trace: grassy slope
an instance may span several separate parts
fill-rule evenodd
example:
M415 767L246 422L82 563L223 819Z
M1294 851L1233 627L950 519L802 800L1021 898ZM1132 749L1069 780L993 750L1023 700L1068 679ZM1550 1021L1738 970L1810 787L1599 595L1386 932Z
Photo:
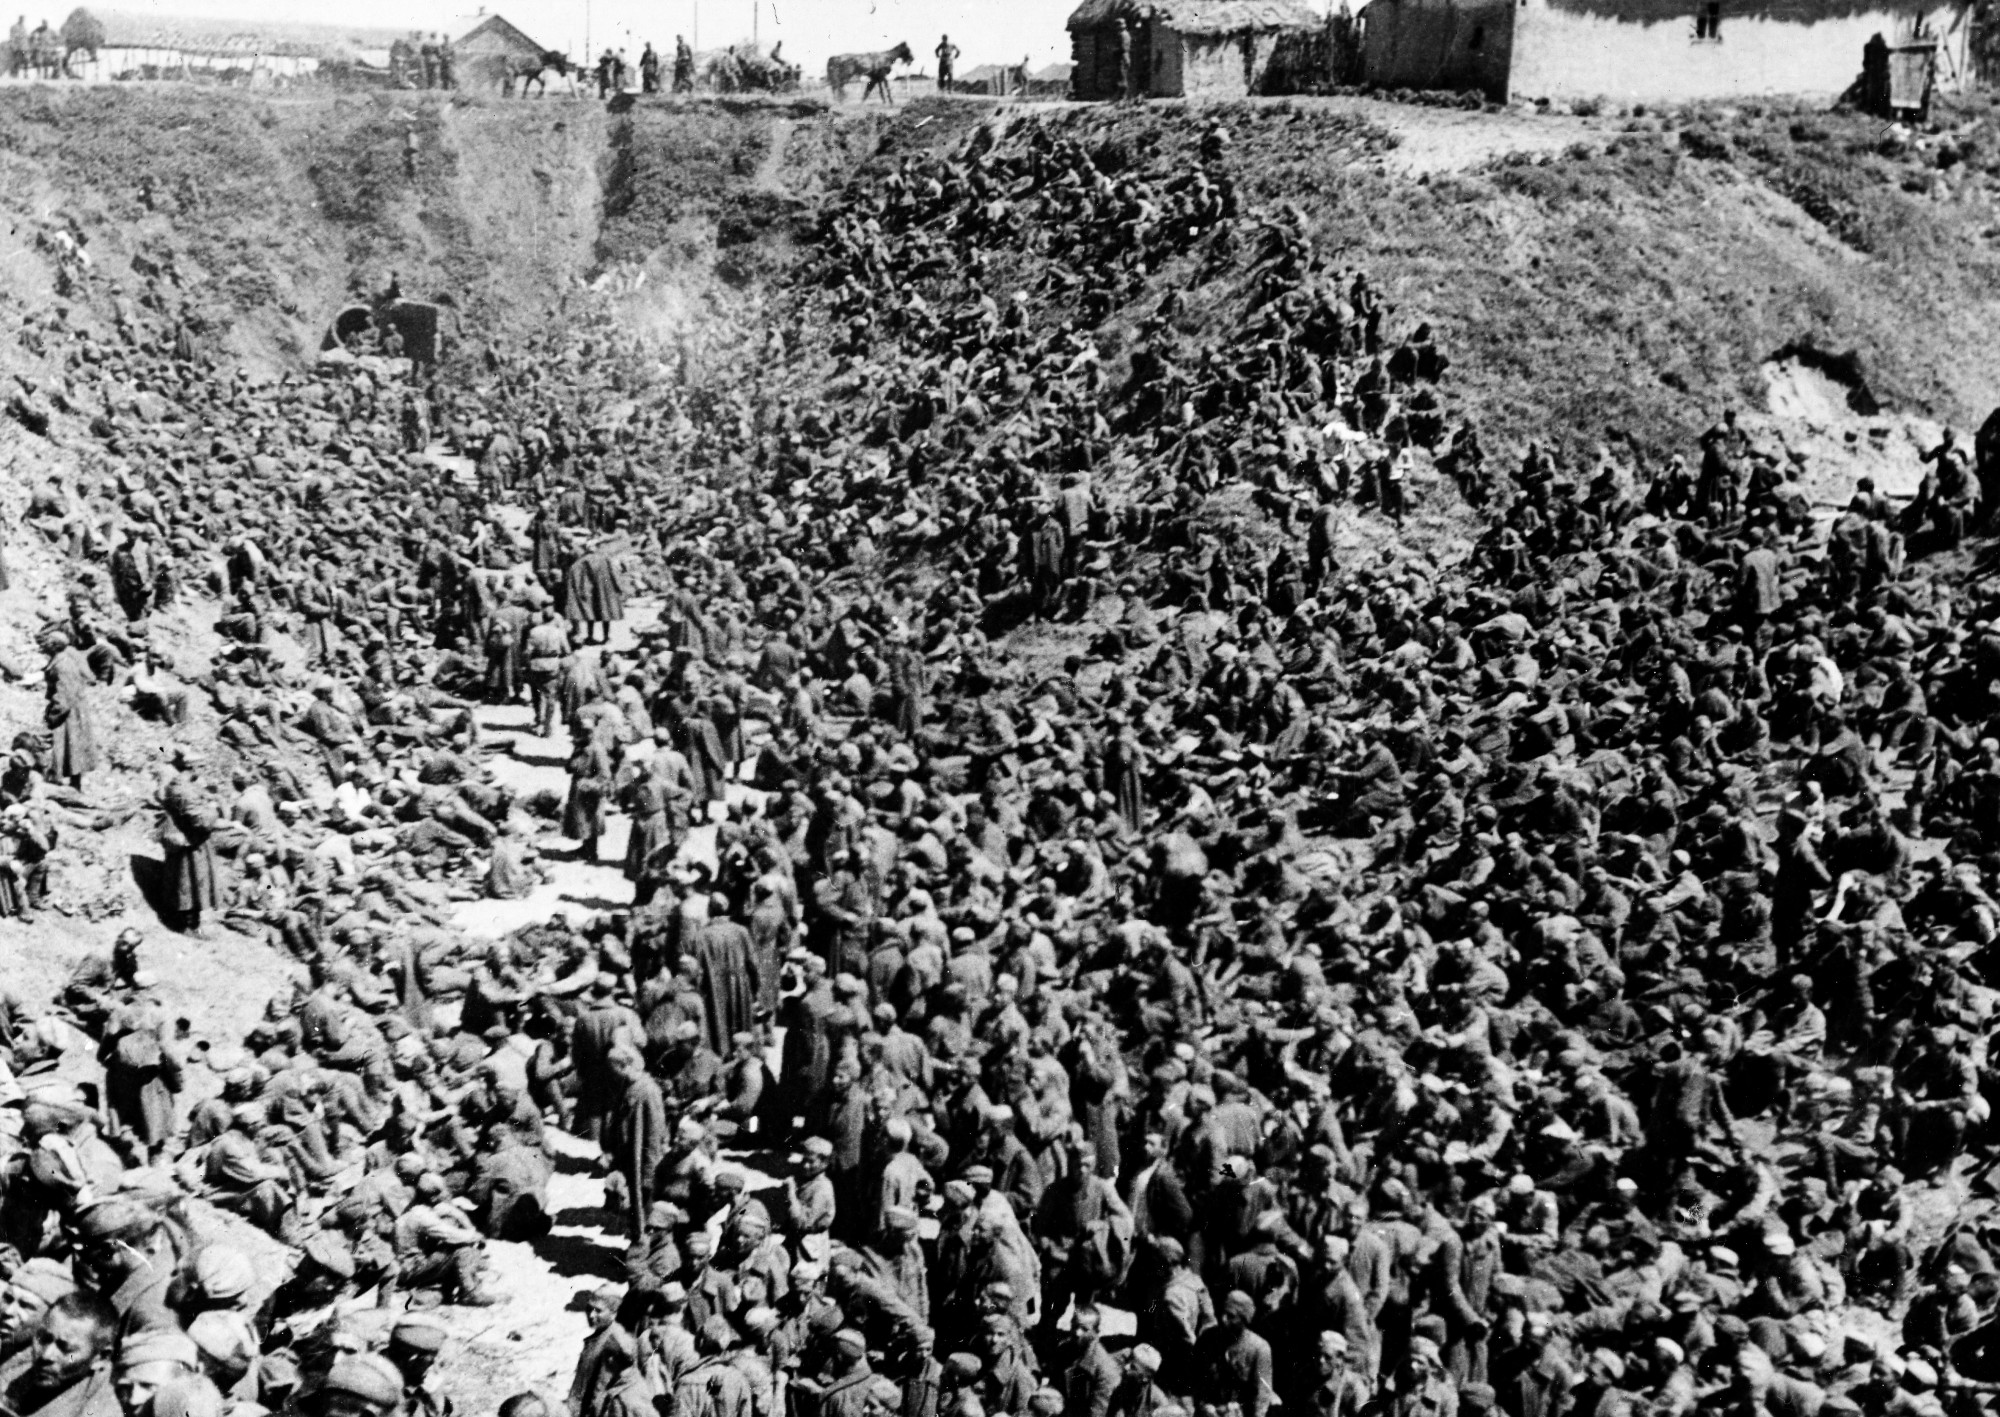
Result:
M2000 352L1983 336L2000 310L2000 261L1986 235L1994 220L1978 139L1946 145L1946 159L1970 151L1941 179L1934 154L1883 150L1875 121L1842 115L1746 115L1698 120L1695 157L1675 127L1637 121L1637 130L1548 158L1529 156L1414 180L1399 173L1377 123L1397 111L1371 107L1364 122L1340 106L1275 104L1203 110L1232 129L1234 166L1246 200L1265 206L1296 202L1337 261L1366 270L1399 309L1396 334L1428 318L1457 363L1452 393L1502 444L1553 436L1576 455L1616 428L1653 447L1684 446L1724 399L1761 400L1760 364L1794 340L1858 354L1874 391L1887 405L1962 422L1980 419L2000 397ZM1048 117L1110 153L1176 152L1190 145L1194 129L1176 109L1117 116L1096 110Z
M2000 394L2000 355L1983 336L2000 300L1984 108L1950 115L1982 126L1936 152L1885 151L1871 119L1779 113L1696 118L1698 158L1680 140L1690 121L1636 120L1609 145L1413 179L1396 171L1390 126L1411 109L1300 102L1202 109L1230 125L1243 195L1255 203L1297 202L1339 259L1367 269L1401 309L1401 326L1429 317L1458 361L1454 391L1503 444L1554 428L1579 453L1616 426L1655 446L1683 443L1725 397L1758 398L1757 365L1794 339L1859 353L1876 392L1890 405L1965 422L1982 416ZM145 90L14 88L0 97L0 206L14 223L72 212L92 239L101 270L122 278L134 254L172 255L201 306L233 331L237 351L275 361L310 346L334 303L399 271L409 289L463 300L476 328L546 312L566 278L611 261L648 261L655 277L757 288L785 262L795 219L827 189L909 150L955 146L988 111L983 105L922 103L892 113L751 107L645 108L609 119L597 105L562 101L442 105L386 96L275 98L166 86ZM1058 109L1030 117L1081 135L1109 164L1188 150L1200 125L1174 107ZM404 125L420 138L419 181L402 175ZM146 175L163 195L150 215L138 199Z
M1431 317L1459 363L1458 390L1487 426L1517 442L1552 426L1573 452L1616 426L1649 445L1683 447L1725 399L1760 400L1759 364L1794 340L1858 354L1873 389L1886 405L1964 422L1984 415L2000 394L2000 355L1982 335L2000 309L2000 264L1982 235L1993 219L1984 196L1938 201L1903 188L1929 182L1918 156L1888 157L1873 148L1874 120L1835 115L1800 120L1778 114L1704 127L1723 138L1719 157L1695 158L1674 133L1635 132L1602 151L1441 177L1417 186L1377 172L1349 172L1337 195L1305 198L1325 237L1354 252L1411 316ZM1280 164L1265 163L1255 185L1270 197L1288 190Z
M1058 108L1022 117L1079 137L1109 169L1154 159L1190 164L1203 122L1216 118L1232 129L1235 173L1250 204L1297 203L1337 262L1366 270L1397 307L1396 334L1428 318L1458 363L1449 390L1501 447L1552 436L1571 456L1584 456L1615 428L1652 450L1684 447L1725 401L1762 402L1761 364L1794 341L1857 354L1874 393L1890 408L1973 424L2000 399L2000 352L1983 335L2000 309L2000 256L1996 256L1985 102L1946 115L1967 134L1910 148L1862 116L1757 111L1636 119L1558 154L1527 152L1414 179L1397 168L1393 127L1423 110L1304 101L1202 108ZM764 234L735 276L761 277L783 257L785 218L798 209L769 194L771 168L788 194L808 202L850 175L879 171L907 151L954 149L990 110L978 105L921 103L892 114L792 116L774 164L767 115L660 111L635 114L620 151L627 193L610 200L599 254L631 258L658 247L728 265L730 247ZM1237 316L1233 302L1195 300L1192 319L1222 333ZM1116 347L1127 320L1114 318L1103 342Z

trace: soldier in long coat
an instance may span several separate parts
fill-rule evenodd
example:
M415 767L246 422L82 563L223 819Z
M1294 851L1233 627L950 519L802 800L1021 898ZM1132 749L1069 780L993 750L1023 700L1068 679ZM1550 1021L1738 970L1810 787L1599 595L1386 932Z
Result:
M659 1085L646 1072L642 1058L631 1048L620 1043L609 1055L609 1067L622 1090L606 1116L601 1142L614 1181L607 1186L607 1205L622 1200L632 1236L641 1234L641 1219L646 1213L654 1180L667 1148L665 1101Z
M594 735L581 741L569 761L570 787L564 810L563 834L581 842L581 855L584 860L595 860L598 841L604 829L605 801L612 774L609 753Z
M175 1099L183 1084L183 1063L170 1037L168 1018L151 992L142 990L140 998L115 1010L107 1024L97 1055L105 1068L105 1101L118 1123L144 1147L149 1163L158 1159L175 1133Z
M634 906L643 906L651 902L663 881L660 857L673 853L667 818L666 785L650 769L650 763L626 786L622 801L631 819L623 870L624 877L635 887Z
M752 1029L760 989L750 932L730 917L728 897L717 895L709 919L696 936L691 950L695 984L703 998L707 1045L719 1055L728 1054L734 1034Z
M607 551L596 547L575 560L567 570L564 583L565 614L587 640L602 643L608 640L610 623L624 619L627 590L623 574Z
M162 822L160 840L165 852L167 881L175 927L191 934L201 930L203 912L220 904L216 857L212 836L219 823L215 808L188 770L189 761L184 749L175 751L175 772L161 796Z
M46 723L51 731L49 777L80 789L84 776L99 765L99 750L89 692L95 680L87 657L59 630L46 640L51 655L45 672L47 692Z

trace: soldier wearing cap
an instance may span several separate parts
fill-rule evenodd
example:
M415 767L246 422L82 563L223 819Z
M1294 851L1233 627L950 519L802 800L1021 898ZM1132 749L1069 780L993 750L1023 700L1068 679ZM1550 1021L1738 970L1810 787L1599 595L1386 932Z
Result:
M287 1165L268 1157L266 1141L273 1129L268 1106L263 1101L249 1101L232 1108L230 1126L210 1144L201 1172L208 1196L215 1204L250 1221L282 1243L294 1244L298 1223L296 1203L291 1187L293 1173Z
M203 1371L219 1391L236 1401L255 1402L260 1392L258 1365L260 1340L248 1317L234 1310L216 1309L196 1314L186 1330L199 1351Z
M866 1264L874 1274L892 1287L926 1325L930 1324L931 1310L928 1265L919 1241L921 1216L914 1208L899 1205L890 1209L885 1218L882 1235L861 1251Z
M695 1363L699 1356L694 1336L689 1327L692 1322L689 1290L681 1281L671 1280L664 1285L644 1311L644 1318L635 1329L639 1342L640 1361L647 1371L649 1383L670 1389L680 1374Z
M981 1396L988 1410L997 1413L1020 1413L1040 1385L1039 1368L1019 1326L1006 1311L993 1311L986 1314L976 1338L975 1350L982 1362Z
M1106 1417L1156 1417L1175 1404L1174 1399L1156 1382L1162 1366L1162 1357L1158 1349L1143 1341L1126 1350L1122 1356L1119 1383L1112 1396Z
M722 1262L733 1268L745 1279L756 1277L764 1280L766 1296L773 1300L782 1299L789 1289L792 1260L778 1236L773 1233L773 1223L767 1206L758 1198L745 1196L735 1202L723 1222ZM734 1173L727 1173L732 1180L741 1181Z
M844 1311L827 1294L829 1273L825 1264L802 1258L794 1262L790 1275L790 1292L779 1308L779 1323L774 1345L781 1351L797 1357L800 1371L809 1370L818 1359L807 1351L818 1347L845 1323Z
M843 1328L833 1333L826 1379L819 1397L817 1417L866 1417L869 1387L876 1376L869 1362L866 1340L857 1329Z
M627 1211L629 1233L636 1238L651 1198L650 1191L668 1148L665 1099L659 1084L648 1074L640 1052L622 1041L610 1051L607 1062L612 1075L615 1100L604 1121L600 1140L611 1172L607 1178L607 1206Z
M723 1072L723 1057L704 1042L701 1025L692 1019L683 1019L675 1027L671 1041L652 1061L651 1072L658 1080L667 1099L678 1108L691 1107L698 1103L706 1105L718 1088Z
M164 1219L140 1202L120 1197L99 1202L80 1213L75 1224L79 1281L109 1303L117 1314L120 1337L143 1330L178 1328L178 1317L168 1298L178 1264L173 1238Z
M1391 1410L1395 1417L1455 1417L1459 1406L1456 1386L1445 1370L1440 1347L1433 1338L1416 1334L1410 1339Z
M716 1314L705 1321L695 1337L698 1360L681 1374L673 1389L675 1417L752 1417L752 1394L748 1380L732 1360L736 1339L728 1319Z
M27 1348L34 1332L51 1305L77 1288L63 1264L47 1258L34 1258L15 1270L0 1290L0 1365Z
M937 1417L985 1417L984 1405L979 1395L979 1384L983 1367L975 1354L960 1351L951 1354L941 1363L937 1387Z
M787 1355L779 1335L780 1321L777 1311L769 1305L760 1303L747 1307L737 1320L746 1340L732 1351L729 1359L748 1385L753 1411L760 1414L788 1411L786 1392L789 1378L785 1362Z
M676 1237L677 1229L688 1222L688 1214L670 1201L654 1201L648 1209L644 1232L640 1241L629 1249L626 1263L627 1283L636 1287L656 1289L682 1271L683 1259Z
M796 1168L798 1174L785 1180L785 1229L793 1238L800 1251L810 1258L824 1262L827 1257L831 1231L837 1215L837 1201L833 1183L825 1172L834 1152L831 1141L812 1135L802 1142Z
M1016 1131L1016 1111L1010 1104L1000 1103L989 1107L984 1116L984 1133L977 1152L979 1159L990 1167L995 1177L994 1185L1011 1201L1017 1216L1027 1217L1035 1214L1047 1186L1041 1170Z
M483 1235L467 1220L464 1201L448 1195L444 1180L433 1172L419 1176L414 1202L395 1222L395 1246L399 1265L398 1282L406 1288L439 1288L447 1302L471 1306L489 1306L499 1301L481 1283L485 1260Z
M578 1417L656 1417L652 1381L641 1365L637 1339L623 1324L614 1324L608 1331L598 1356L598 1369L593 1382L598 1395L595 1405Z
M703 1229L689 1233L686 1241L689 1281L686 1286L688 1293L688 1321L691 1331L700 1327L712 1314L730 1314L739 1306L740 1293L737 1274L712 1261L714 1247L708 1231Z
M427 1387L426 1381L436 1363L447 1336L443 1326L428 1318L410 1316L397 1322L390 1333L386 1354L402 1376L402 1398L405 1417L449 1417L455 1408L450 1399L436 1394Z
M1186 1252L1180 1241L1163 1235L1152 1243L1162 1272L1156 1290L1143 1293L1138 1320L1139 1336L1153 1345L1162 1356L1161 1382L1171 1391L1184 1394L1192 1389L1196 1378L1197 1342L1215 1324L1216 1316L1211 1294L1198 1273L1188 1264Z
M380 1355L352 1351L336 1358L321 1381L300 1398L299 1406L310 1417L389 1417L396 1412L402 1393L402 1376L391 1362Z
M870 1336L882 1356L885 1370L898 1378L910 1374L930 1352L937 1338L923 1316L911 1306L890 1282L876 1273L859 1253L837 1246L830 1261L828 1292L852 1324Z
M1443 1356L1448 1373L1458 1382L1487 1380L1487 1337L1492 1321L1490 1306L1494 1281L1502 1269L1500 1238L1495 1228L1496 1200L1490 1192L1477 1197L1470 1206L1467 1219L1457 1229L1446 1227L1431 1264L1432 1306L1444 1320L1448 1337Z
M724 1064L721 1076L721 1099L716 1111L717 1124L739 1133L757 1132L776 1092L756 1032L739 1031L731 1035L729 1056Z
M592 985L592 1001L570 1028L570 1052L577 1079L577 1098L573 1121L575 1130L590 1141L598 1140L620 1086L610 1064L611 1053L621 1045L636 1047L643 1045L646 1027L634 1010L616 1001L617 982L610 974L601 974Z
M255 1292L257 1281L255 1266L244 1252L232 1246L213 1244L204 1247L196 1259L194 1304L197 1311L226 1310L253 1313L260 1306Z
M582 1346L567 1397L567 1411L575 1417L594 1410L599 1396L598 1382L603 1352L612 1341L612 1331L619 1327L617 1320L621 1297L615 1288L602 1287L578 1296L590 1331Z
M912 1152L914 1129L908 1118L895 1115L882 1124L881 1135L886 1152L874 1187L875 1207L869 1238L880 1237L886 1232L889 1213L897 1207L920 1207L934 1184L929 1172Z
M1118 1364L1104 1347L1101 1336L1102 1313L1094 1304L1080 1303L1074 1309L1070 1336L1061 1346L1060 1365L1057 1374L1066 1414L1070 1417L1106 1417L1123 1376Z
M1331 1330L1321 1332L1317 1337L1311 1381L1305 1394L1307 1407L1318 1417L1357 1417L1370 1402L1373 1394L1369 1382L1351 1365L1349 1343L1343 1334Z
M109 957L96 954L86 955L73 969L62 994L62 1003L76 1018L80 1026L93 1033L101 1033L112 1012L133 991L139 970L138 955L144 939L139 931L129 927L118 934Z
M163 1328L128 1334L120 1343L111 1383L123 1417L150 1417L155 1392L174 1379L195 1376L201 1369L199 1349L192 1339L177 1328Z
M1249 1326L1256 1316L1256 1301L1241 1291L1230 1291L1225 1297L1214 1326L1197 1340L1195 1397L1218 1405L1235 1403L1244 1417L1265 1417L1275 1400L1272 1353L1269 1343Z

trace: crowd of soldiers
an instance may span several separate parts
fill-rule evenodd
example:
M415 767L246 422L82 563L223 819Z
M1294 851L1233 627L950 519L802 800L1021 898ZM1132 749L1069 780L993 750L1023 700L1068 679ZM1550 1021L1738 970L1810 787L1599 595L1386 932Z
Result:
M66 43L61 33L53 28L45 18L30 31L23 16L19 16L9 30L5 54L7 76L11 78L48 74L52 74L61 68L66 58Z
M649 95L667 91L677 94L692 93L695 87L696 67L694 54L684 37L677 35L670 69L666 67L650 42L645 44L636 68L641 93ZM600 100L629 91L634 70L623 49L606 47L594 63L592 72Z
M438 31L426 36L420 31L412 31L408 38L400 38L392 44L389 54L391 82L394 87L427 90L452 90L458 87L457 57L454 45L446 34Z
M627 1282L596 1292L571 1388L510 1398L501 1417L1058 1417L1663 1414L1799 1417L1987 1411L2000 1280L1989 1059L2000 743L1990 732L2000 630L1984 593L1944 568L1986 509L1964 452L1948 442L1910 507L1861 486L1831 526L1814 518L1797 462L1726 417L1700 441L1701 475L1610 459L1580 474L1538 446L1506 465L1444 407L1449 358L1316 247L1305 216L1240 200L1228 132L1212 127L1116 171L1058 123L880 162L829 205L776 321L665 366L597 306L408 391L367 359L267 382L217 366L157 293L31 331L62 368L12 411L88 423L82 472L36 491L27 525L68 567L67 614L42 628L48 711L0 775L1 915L71 890L64 843L90 831L108 713L165 735L158 832L166 925L260 934L298 970L248 1035L195 1049L137 928L82 964L56 1000L2 997L0 1406L49 1417L384 1417L446 1410L431 1373L459 1307L494 1304L487 1245L547 1237L555 1128L596 1144ZM558 915L479 943L453 925L454 901L532 892L549 827L598 865L611 816L625 818L629 907ZM569 791L535 798L499 784L477 706L528 701L537 733L567 735ZM1403 550L1391 527L1456 481L1485 528L1458 565ZM154 626L193 596L219 607L214 665L181 677ZM476 466L477 491L403 437L415 408ZM211 1207L284 1247L285 1271L262 1274Z

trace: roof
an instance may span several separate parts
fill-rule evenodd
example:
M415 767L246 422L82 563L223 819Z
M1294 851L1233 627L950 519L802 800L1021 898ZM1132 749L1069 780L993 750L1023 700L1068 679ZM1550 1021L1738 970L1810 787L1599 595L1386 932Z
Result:
M502 16L495 14L483 18L464 33L455 43L455 47L461 49L508 49L538 56L543 52L543 47Z
M350 58L361 52L386 50L405 30L297 22L226 20L80 7L65 22L65 28L80 16L95 20L103 28L105 48L168 50L191 54L232 55L333 59Z
M1181 34L1220 34L1295 29L1319 29L1325 21L1300 0L1084 0L1066 22L1070 30L1092 28L1113 20L1139 19L1151 15Z

